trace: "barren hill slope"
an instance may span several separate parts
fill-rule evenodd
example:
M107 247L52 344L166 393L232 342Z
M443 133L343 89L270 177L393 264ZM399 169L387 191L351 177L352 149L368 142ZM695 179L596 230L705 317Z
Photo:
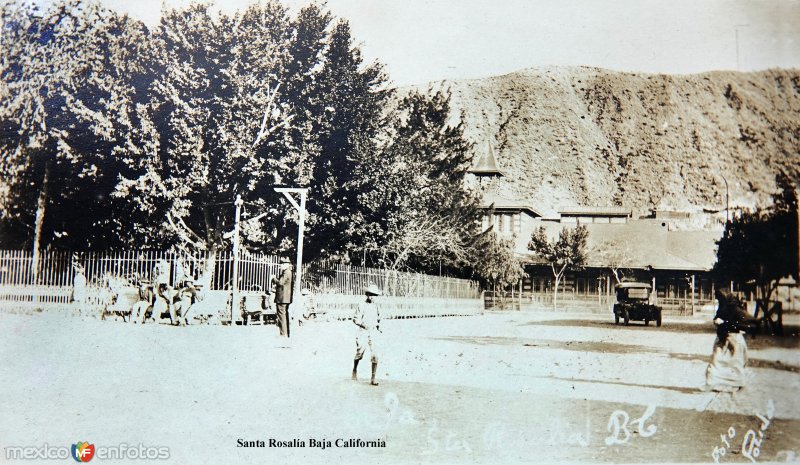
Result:
M800 70L773 70L749 73L719 72L680 76L623 73L594 68L566 68L534 69L482 80L443 81L432 84L432 89L450 89L454 113L463 111L467 137L475 143L476 154L486 150L491 142L501 166L508 174L502 183L508 196L530 200L547 213L565 205L624 205L642 214L654 208L696 211L704 207L720 208L725 202L724 176L729 183L731 206L750 206L767 202L774 187L774 176L781 168L797 180L800 176Z

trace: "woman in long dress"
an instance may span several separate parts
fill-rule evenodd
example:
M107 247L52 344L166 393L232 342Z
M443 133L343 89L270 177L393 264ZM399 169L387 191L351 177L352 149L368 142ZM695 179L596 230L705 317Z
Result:
M706 372L706 384L703 390L711 390L721 392L735 392L745 386L745 369L747 361L747 347L744 337L744 332L752 322L752 318L743 310L743 306L736 296L726 289L722 289L716 292L718 303L718 308L714 321L717 331L717 335L713 349L712 358Z

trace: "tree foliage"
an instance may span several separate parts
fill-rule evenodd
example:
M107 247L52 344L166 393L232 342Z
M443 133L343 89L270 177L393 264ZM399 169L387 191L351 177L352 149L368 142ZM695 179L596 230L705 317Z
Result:
M634 258L629 248L625 242L619 239L606 240L595 246L592 255L597 257L598 262L604 264L612 273L617 284L620 284L634 264Z
M42 227L45 232L44 243L58 242L66 247L105 247L117 240L111 229L111 212L106 203L116 181L120 159L112 156L113 148L121 145L113 126L107 118L97 118L97 107L114 107L116 121L128 121L130 89L123 86L117 72L133 78L137 76L134 56L144 27L91 4L81 4L76 1L61 1L53 4L49 10L41 12L25 3L9 2L2 6L3 35L0 39L1 54L6 58L0 65L0 132L0 169L4 176L6 192L1 204L4 245L31 245L34 215L40 210L42 198L49 206Z
M504 288L518 282L524 275L524 269L514 250L513 240L500 238L495 231L489 231L478 238L473 246L474 266L476 274L493 286Z
M538 256L551 267L555 279L554 296L554 306L557 306L557 295L560 282L565 272L569 269L578 269L586 265L587 255L587 247L588 229L584 226L578 226L574 228L562 228L557 239L551 241L544 227L540 227L533 232L528 246L529 250Z
M356 233L370 257L380 265L395 269L409 266L416 269L432 269L439 261L450 267L459 267L469 262L470 246L477 232L477 196L465 190L463 181L471 161L471 146L464 141L462 124L450 125L448 121L450 113L449 96L439 92L429 95L413 91L399 100L388 122L378 157L362 165L352 181L351 188L357 195L357 204L365 207L352 223Z
M231 15L213 14L205 3L163 11L161 22L153 29L91 3L60 0L44 11L11 0L0 7L3 31L0 48L5 58L0 64L0 146L4 184L0 194L1 225L5 246L30 246L37 212L43 212L42 247L99 249L120 246L216 250L229 246L235 197L243 197L242 231L245 248L281 253L295 247L296 215L274 186L309 187L305 259L332 257L401 269L431 270L441 263L454 269L468 262L476 232L476 199L463 182L471 157L471 146L463 139L463 126L451 113L448 94L411 92L398 97L380 63L364 63L346 22L335 18L322 7L313 3L293 15L276 0L261 2Z
M778 176L777 181L779 191L773 196L774 202L773 207L742 212L728 223L722 237L718 242L717 260L713 270L716 279L720 285L726 285L732 281L742 284L753 283L757 288L757 298L758 308L765 312L766 324L772 324L769 305L770 299L780 279L791 276L798 280L798 226L797 222L798 208L797 185L785 176ZM779 326L773 329L781 331ZM780 323L780 314L777 314L778 319Z

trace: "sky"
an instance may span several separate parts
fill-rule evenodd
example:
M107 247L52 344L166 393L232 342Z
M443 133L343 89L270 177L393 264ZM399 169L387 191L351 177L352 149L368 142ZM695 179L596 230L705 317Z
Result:
M328 0L327 5L333 14L350 22L353 34L368 61L378 60L385 64L395 85L421 84L442 79L482 78L534 67L559 66L595 66L621 71L684 74L715 70L758 70L776 67L800 69L800 0ZM100 0L107 6L140 19L150 26L157 24L163 0ZM242 8L253 0L218 0L214 4L227 13ZM307 0L282 0L293 8L299 8ZM163 4L170 6L186 5L187 0L165 0Z

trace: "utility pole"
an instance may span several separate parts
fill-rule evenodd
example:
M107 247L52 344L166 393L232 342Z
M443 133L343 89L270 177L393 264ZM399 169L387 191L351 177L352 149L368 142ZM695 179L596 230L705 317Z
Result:
M749 24L738 24L734 26L735 30L736 52L736 61L737 71L741 71L740 58L739 35L739 28L749 26Z
M794 188L795 198L797 199L796 218L798 230L797 233L797 250L798 254L797 259L797 275L795 279L800 287L800 191L796 184Z
M726 189L726 193L725 197L726 201L726 221L725 225L727 230L727 228L730 220L729 215L729 189L727 180L723 175L722 178L725 184Z
M232 292L231 315L231 326L235 326L238 319L238 312L236 311L239 306L238 298L239 290L239 277L238 273L239 263L239 240L240 226L241 208L244 202L238 193L234 204L236 208L235 213L235 222L233 236L233 269Z
M39 193L37 204L37 208L35 216L34 237L31 266L31 284L38 284L38 277L40 261L40 247L43 224L47 200L47 195L49 172L49 164L46 164L42 186Z
M295 299L301 299L302 262L303 252L304 230L305 226L306 208L307 188L274 188L275 191L282 193L297 211L299 215L298 220L298 235L296 265L296 274L293 294ZM299 204L293 196L293 194L299 194L300 200Z

